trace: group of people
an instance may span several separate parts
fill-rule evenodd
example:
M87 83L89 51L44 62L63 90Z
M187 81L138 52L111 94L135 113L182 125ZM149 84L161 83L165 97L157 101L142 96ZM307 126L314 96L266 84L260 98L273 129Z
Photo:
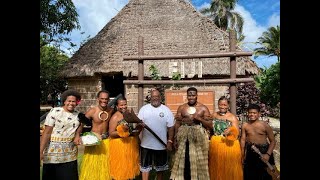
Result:
M253 104L248 106L248 122L243 123L240 131L239 122L236 116L229 111L228 99L223 96L218 101L218 111L212 114L205 105L197 101L198 92L196 88L191 87L187 89L187 102L179 106L175 117L167 106L161 104L161 96L159 90L152 90L150 103L143 106L139 111L137 117L142 121L134 124L124 120L127 110L127 100L121 96L116 102L116 110L108 106L109 92L101 89L97 94L98 105L91 108L84 114L74 110L81 98L80 94L73 90L67 90L61 96L62 106L51 109L46 118L45 123L46 127L40 142L40 161L43 160L42 180L79 180L133 179L141 173L143 180L148 180L151 169L155 169L158 180L163 179L165 171L171 169L170 179L177 180L191 180L195 179L204 180L210 179L215 180L243 180L272 179L266 170L265 162L269 162L274 166L273 151L275 144L275 138L271 127L266 123L260 120L260 106ZM99 135L102 140L100 145L85 147L79 174L77 168L77 145L81 144L81 134L83 125L89 122L93 123L91 131ZM261 157L251 149L253 144L263 153ZM168 151L174 151L174 155L170 164Z

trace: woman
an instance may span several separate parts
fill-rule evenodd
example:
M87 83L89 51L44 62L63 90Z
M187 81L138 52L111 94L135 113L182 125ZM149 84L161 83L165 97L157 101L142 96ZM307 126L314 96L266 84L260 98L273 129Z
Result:
M138 139L137 135L139 134L142 129L140 125L136 127L140 129L136 132L132 132L133 130L132 124L129 124L125 121L122 113L127 110L127 102L126 98L122 97L117 100L116 105L117 111L111 118L109 123L109 127L110 147L110 174L113 179L118 180L129 179L133 179L140 173L139 164L139 150Z
M61 95L63 106L59 107L52 108L46 117L44 124L45 128L42 136L40 142L40 161L43 160L43 165L42 180L78 180L77 158L78 154L78 150L77 146L80 142L80 136L81 128L79 128L80 123L78 116L79 112L75 110L76 107L81 98L80 94L76 91L72 90L67 90Z
M243 173L241 161L241 151L240 144L238 139L239 131L239 121L235 115L228 111L229 107L228 99L223 95L218 101L218 109L220 110L212 115L213 119L211 128L213 131L213 135L210 140L209 151L209 172L211 180L243 180Z

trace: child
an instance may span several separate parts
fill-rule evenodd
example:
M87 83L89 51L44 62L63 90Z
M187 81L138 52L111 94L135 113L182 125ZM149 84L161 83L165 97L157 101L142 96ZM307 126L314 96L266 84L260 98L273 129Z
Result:
M267 168L266 162L268 161L270 164L274 166L274 158L272 153L275 147L275 139L272 128L266 122L259 120L261 114L259 105L254 104L250 104L247 109L248 113L248 121L242 125L241 136L241 143L242 161L244 165L244 180L271 180L272 176L268 173ZM254 151L250 146L255 145L259 149L262 154L262 157Z

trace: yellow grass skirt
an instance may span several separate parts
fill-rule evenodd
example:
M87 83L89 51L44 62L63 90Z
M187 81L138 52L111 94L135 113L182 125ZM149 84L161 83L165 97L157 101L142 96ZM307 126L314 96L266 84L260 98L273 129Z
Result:
M116 180L120 180L133 179L140 173L139 164L139 148L138 141L137 137L133 136L128 136L130 137L120 138L110 139L110 173L112 178Z
M212 136L210 141L209 152L209 168L210 180L243 180L243 173L241 161L241 150L239 140L231 141L222 136Z
M102 140L100 145L92 146L86 146L84 152L84 153L81 164L80 175L79 179L82 180L111 180L110 172L109 157L109 139L105 139L103 140Z

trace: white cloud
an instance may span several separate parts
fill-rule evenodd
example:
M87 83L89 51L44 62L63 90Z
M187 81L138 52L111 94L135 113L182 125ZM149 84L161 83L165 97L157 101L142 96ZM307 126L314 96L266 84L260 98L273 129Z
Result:
M270 16L268 22L268 26L262 26L256 23L258 22L252 18L251 13L242 6L238 4L235 8L235 11L239 13L244 19L243 33L245 36L243 43L244 48L252 51L256 48L261 46L253 43L257 41L257 40L262 34L265 31L271 26L277 25L280 23L280 19L279 15L274 14ZM258 67L269 67L273 64L277 62L277 57L260 56L253 60L257 63Z
M80 24L82 28L82 29L86 34L90 34L91 36L92 37L96 35L110 20L112 18L127 4L128 0L73 0L73 2L76 7L80 17L79 18Z
M244 36L245 34L244 45L251 49L251 48L255 48L258 46L254 44L253 43L257 41L257 40L262 34L266 29L267 28L259 25L258 25L251 15L252 14L243 7L244 6L238 5L235 7L235 11L238 12L243 18L244 19L243 32Z
M195 7L198 11L204 8L209 8L210 7L210 3L204 2L206 3L204 3L198 7Z
M268 23L268 27L270 27L280 25L280 16L279 15L274 13L275 14L271 14L273 15L269 17Z

